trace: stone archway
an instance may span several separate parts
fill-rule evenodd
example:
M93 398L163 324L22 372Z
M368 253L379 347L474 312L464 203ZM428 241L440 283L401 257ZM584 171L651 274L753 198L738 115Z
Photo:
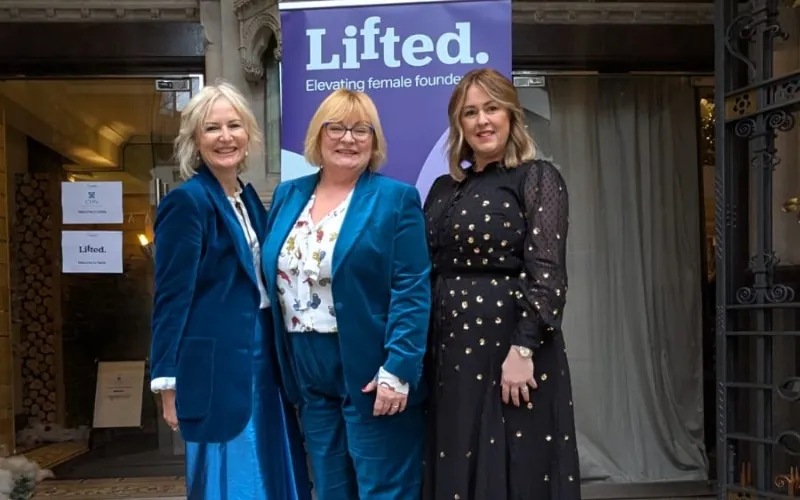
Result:
M270 203L272 193L279 179L280 148L279 144L280 92L276 68L282 52L280 17L277 0L234 0L234 10L238 26L238 56L241 66L241 87L247 93L253 106L253 111L264 134L264 145L263 156L250 157L251 165L259 165L258 168L248 170L244 177L253 184L265 206Z
M266 53L274 37L276 42L273 56L276 60L280 60L282 44L281 43L280 16L277 2L266 0L235 0L234 6L239 25L240 40L239 55L247 80L254 84L260 82L265 77L265 67L264 62Z

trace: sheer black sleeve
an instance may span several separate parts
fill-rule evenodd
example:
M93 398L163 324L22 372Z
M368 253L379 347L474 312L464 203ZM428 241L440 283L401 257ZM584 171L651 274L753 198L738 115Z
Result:
M550 336L558 334L561 330L562 315L567 287L566 254L566 242L569 220L568 194L565 182L558 170L548 162L536 162L526 174L522 191L526 228L524 256L524 269L520 276L520 288L515 295L522 314L512 338L512 344L535 349Z

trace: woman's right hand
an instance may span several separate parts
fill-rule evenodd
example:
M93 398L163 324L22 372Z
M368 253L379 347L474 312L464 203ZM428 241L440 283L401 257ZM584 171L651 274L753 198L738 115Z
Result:
M175 390L166 390L160 392L162 401L163 413L163 417L165 421L173 431L178 431L178 424L175 401Z

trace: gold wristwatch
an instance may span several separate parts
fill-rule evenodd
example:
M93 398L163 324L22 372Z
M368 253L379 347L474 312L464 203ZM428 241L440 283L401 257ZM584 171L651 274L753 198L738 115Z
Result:
M532 358L533 354L532 350L526 347L522 346L513 346L517 351L522 358L528 359Z

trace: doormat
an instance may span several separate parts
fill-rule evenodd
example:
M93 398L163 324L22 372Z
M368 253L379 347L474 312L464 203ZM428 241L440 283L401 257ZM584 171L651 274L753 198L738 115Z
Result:
M119 478L76 480L47 480L40 484L36 491L35 498L62 498L95 500L132 499L184 499L186 495L184 477L163 477L161 478Z
M34 448L19 454L34 462L38 463L41 468L46 469L51 469L67 461L77 457L89 451L88 442L84 441L67 441L48 444Z

